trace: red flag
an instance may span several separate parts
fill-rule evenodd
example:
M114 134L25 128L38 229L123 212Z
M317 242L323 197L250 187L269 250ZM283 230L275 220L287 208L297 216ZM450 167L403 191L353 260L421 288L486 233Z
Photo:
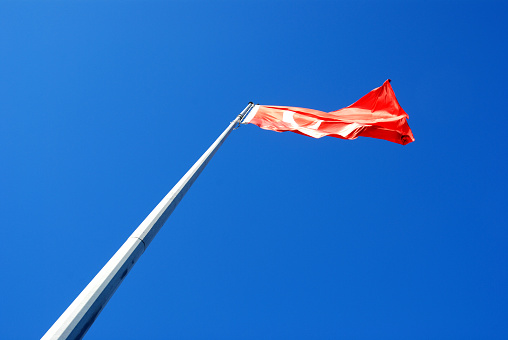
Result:
M414 141L413 135L406 121L408 116L398 102L388 79L382 86L373 90L351 105L337 111L327 112L295 107L256 105L247 116L243 123L252 123L264 129L281 132L290 131L316 138L328 136L346 139L355 139L360 136L383 139L404 145Z

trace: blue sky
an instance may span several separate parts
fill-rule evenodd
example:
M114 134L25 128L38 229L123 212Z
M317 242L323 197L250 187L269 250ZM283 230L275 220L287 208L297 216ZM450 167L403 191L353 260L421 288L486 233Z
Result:
M313 139L296 134L268 132L250 124L233 132L154 240L89 331L84 339L451 339L504 339L508 338L507 163L506 118L507 36L508 5L504 2L433 1L329 1L219 1L215 2L111 1L44 2L8 1L0 2L0 221L3 236L0 317L2 339L39 339L162 198L249 101L270 105L287 105L330 111L347 106L390 77L397 98L407 113L416 141L406 146L369 138L347 141L331 138Z

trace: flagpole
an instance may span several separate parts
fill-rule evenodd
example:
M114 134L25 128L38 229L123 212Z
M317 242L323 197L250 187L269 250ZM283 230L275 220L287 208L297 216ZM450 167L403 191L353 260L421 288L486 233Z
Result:
M216 152L234 128L240 123L243 118L255 104L249 103L245 108L180 180L153 210L94 278L85 288L40 340L71 339L81 339L88 330L128 273L156 235L178 204Z

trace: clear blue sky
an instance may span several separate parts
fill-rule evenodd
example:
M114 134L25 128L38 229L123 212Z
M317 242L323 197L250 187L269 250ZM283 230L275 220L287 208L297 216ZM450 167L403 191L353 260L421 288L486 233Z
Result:
M332 138L314 139L295 134L269 132L249 124L232 133L116 293L84 338L88 339L508 339L507 109L507 2L393 1L219 1L215 2L115 1L4 1L0 3L0 223L2 231L0 333L2 339L39 339L166 193L248 103L296 106L329 111L347 106L389 78L402 107L406 110L416 141L406 146L369 138L346 141Z

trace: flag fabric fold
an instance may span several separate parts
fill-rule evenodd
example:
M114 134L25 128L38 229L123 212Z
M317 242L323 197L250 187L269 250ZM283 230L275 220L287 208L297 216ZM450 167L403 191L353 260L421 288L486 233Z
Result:
M345 139L355 139L360 136L382 139L404 145L414 141L412 132L406 120L408 116L398 102L388 79L382 86L371 91L356 102L340 110L328 112L296 107L256 105L242 122L254 124L264 129L280 132L290 131L315 138L320 138L324 136L328 136Z

